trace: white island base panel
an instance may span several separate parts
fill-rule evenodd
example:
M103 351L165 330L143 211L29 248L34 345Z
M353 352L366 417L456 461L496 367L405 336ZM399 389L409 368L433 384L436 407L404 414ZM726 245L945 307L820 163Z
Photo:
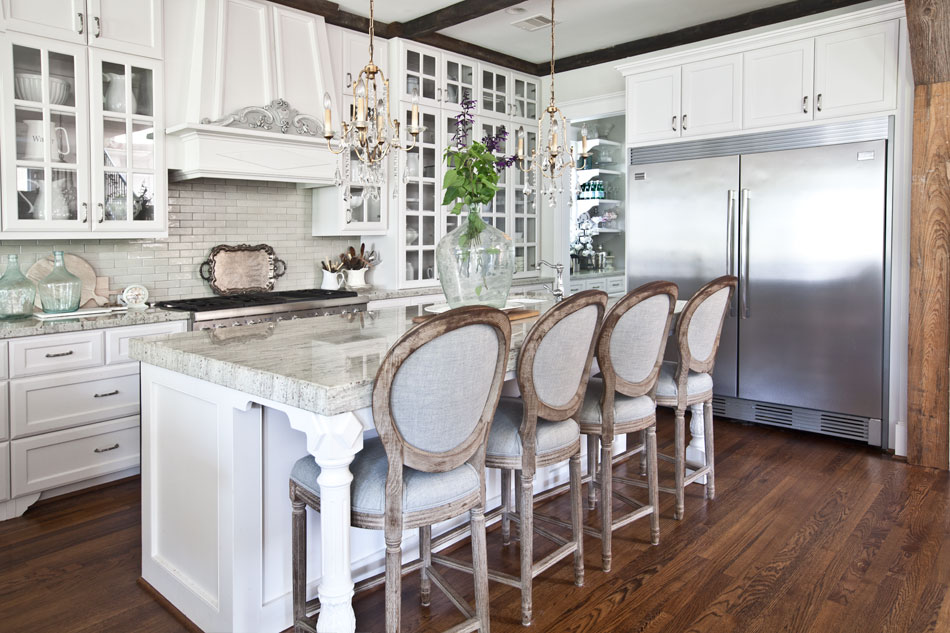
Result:
M350 474L348 466L362 446L364 431L373 428L370 409L332 416L319 415L143 363L142 368L142 578L205 632L278 633L292 626L291 567L291 512L288 487L289 474L295 461L309 451L321 466L322 513L308 512L308 599L319 595L323 607L317 623L320 633L354 633L356 626L352 607L353 577L365 577L383 570L385 545L382 532L349 528ZM566 466L539 470L536 492L568 482ZM501 497L498 471L488 471L488 505L493 508ZM414 530L403 535L406 556L415 555L418 534ZM702 431L701 410L693 409L693 429ZM433 531L437 534L467 520L461 517ZM690 460L703 463L703 453L688 451ZM516 394L516 384L509 380L505 391ZM616 451L624 449L624 436L617 437Z

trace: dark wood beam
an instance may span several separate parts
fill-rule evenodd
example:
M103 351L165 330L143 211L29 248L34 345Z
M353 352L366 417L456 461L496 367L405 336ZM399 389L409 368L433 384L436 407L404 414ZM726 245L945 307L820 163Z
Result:
M687 44L782 22L860 3L867 0L797 0L739 15L694 26L663 34L640 39L597 50L557 59L555 66L557 72L567 71ZM535 65L534 74L543 75L549 73L549 61Z
M946 470L950 459L950 172L950 38L950 4L945 0L906 0L911 58L915 82L913 156L911 188L910 283L908 351L908 462Z
M327 0L273 0L275 3L315 14L323 16L327 24L363 32L368 32L369 22L368 18L341 9L338 3ZM388 38L388 24L375 21L375 30L378 37Z
M404 23L391 23L390 32L397 36L413 39L417 37L424 36L495 12L523 2L525 0L463 0L447 7L437 10Z

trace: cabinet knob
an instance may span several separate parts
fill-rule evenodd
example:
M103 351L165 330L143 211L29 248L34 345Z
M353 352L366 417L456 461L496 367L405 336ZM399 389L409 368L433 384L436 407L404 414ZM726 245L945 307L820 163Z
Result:
M687 114L683 114L682 117L682 130L685 131L687 130Z
M81 204L82 211L82 215L81 220L84 224L88 222L88 204L84 202L84 203Z
M115 444L109 447L103 448L98 448L94 449L95 454L96 453L103 453L118 449L120 447L119 443L115 443Z
M675 114L672 118L672 129L673 131L677 131L677 117Z
M808 111L808 97L806 94L803 98L803 104L802 108L803 113L807 113Z
M84 20L84 13L77 13L78 23L78 28L77 30L78 34L82 35L85 29Z
M100 18L96 15L93 19L95 23L96 31L95 29L94 37L99 38L101 34L101 25Z
M103 223L104 221L104 207L103 203L98 203L97 205L98 211L99 209L98 223Z
M816 98L816 105L817 111L821 112L822 110L822 95L823 94L819 93Z
M442 88L438 88L437 91L437 100L438 102L442 102L443 98L443 93Z

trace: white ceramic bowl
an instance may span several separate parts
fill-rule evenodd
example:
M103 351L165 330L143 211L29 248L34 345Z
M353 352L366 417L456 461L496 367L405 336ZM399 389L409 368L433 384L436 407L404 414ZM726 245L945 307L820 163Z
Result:
M42 76L38 74L26 73L15 73L15 98L31 101L42 101ZM56 105L65 104L70 96L71 86L67 80L55 77L50 77L50 103Z

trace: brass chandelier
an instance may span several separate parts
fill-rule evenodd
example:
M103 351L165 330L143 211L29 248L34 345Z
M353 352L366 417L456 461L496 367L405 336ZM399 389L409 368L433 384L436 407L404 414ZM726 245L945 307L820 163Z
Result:
M400 135L401 124L398 119L392 119L390 113L389 81L374 61L374 0L370 0L369 27L369 61L353 82L355 102L349 113L349 121L342 120L340 136L336 136L332 128L331 102L329 91L324 94L324 134L329 150L335 154L343 154L343 174L338 167L336 174L336 183L338 187L346 183L344 199L349 200L349 184L354 182L367 188L370 196L377 199L385 181L384 160L395 150L411 151L415 146L419 136L426 128L419 125L418 93L412 94L411 124L406 127L412 141L407 145L403 145ZM351 154L359 160L354 175L351 169ZM398 179L398 161L394 161L393 174L395 183Z
M569 141L567 120L555 103L555 13L554 0L551 0L551 50L550 73L550 103L542 112L538 120L538 139L537 146L531 149L530 155L525 155L525 130L523 126L519 127L516 158L519 168L528 174L528 181L524 190L525 195L531 195L534 189L531 184L531 180L536 177L535 169L541 176L540 193L546 197L551 207L556 206L558 194L563 193L563 178L566 173L572 173L575 168L574 150ZM582 131L582 157L588 157L586 143L586 125ZM570 180L573 188L573 176ZM563 148L561 142L566 143Z

